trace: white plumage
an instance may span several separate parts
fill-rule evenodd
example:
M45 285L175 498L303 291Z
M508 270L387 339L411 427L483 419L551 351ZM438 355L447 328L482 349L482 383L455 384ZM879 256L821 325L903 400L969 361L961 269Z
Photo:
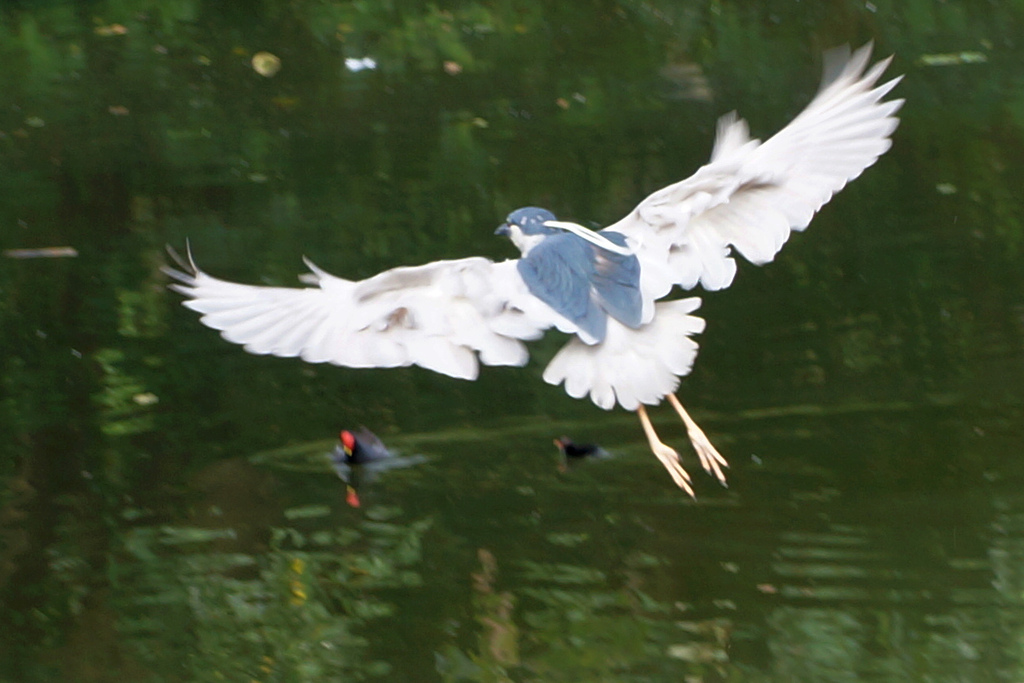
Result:
M608 334L602 344L588 345L575 336L555 356L544 371L543 380L556 386L564 381L566 392L574 398L582 398L589 393L594 403L605 410L611 410L617 401L626 410L636 410L641 404L655 405L678 387L679 377L689 373L697 354L698 344L690 337L703 331L705 324L703 319L689 314L700 306L700 298L692 297L681 300L658 302L653 321L636 330L610 320Z
M640 203L629 215L605 229L624 234L641 263L641 290L650 301L665 297L675 285L690 290L698 284L711 291L729 286L737 270L732 248L756 265L771 261L794 230L804 230L814 214L834 194L874 162L891 144L889 136L899 124L894 115L903 100L881 101L900 78L875 86L891 59L882 60L865 73L870 56L870 45L851 55L843 49L826 54L826 70L836 74L797 118L765 143L750 139L747 124L731 113L721 119L711 161L687 179L657 191ZM631 390L635 379L627 366L614 373L604 365L611 353L598 353L572 339L544 374L545 380L554 383L572 377L566 392L577 398L588 393L597 405L610 409L608 387L617 388L620 406L633 410L646 394ZM581 377L594 377L593 392L577 393L586 385ZM648 349L652 353L671 353L670 345ZM664 377L651 375L651 385L665 386ZM658 403L667 392L639 403ZM600 374L585 366L602 363ZM662 315L660 310L645 315L645 320Z
M183 305L202 314L201 321L251 353L301 358L312 363L324 362L356 368L418 366L462 379L475 379L478 374L477 358L486 365L525 365L529 356L521 340L537 339L553 322L545 308L534 303L511 261L497 264L485 258L476 257L393 269L358 283L328 274L307 261L312 272L301 278L313 286L304 289L242 285L213 278L189 262L190 274L168 271L185 284L172 286L190 298Z
M358 283L335 277L310 264L304 289L252 286L219 280L198 269L189 256L188 273L167 269L181 284L171 286L189 299L183 304L200 313L202 322L252 353L287 356L351 367L393 367L415 365L462 379L476 379L479 364L523 366L529 358L524 342L539 338L550 326L574 336L549 364L543 378L577 399L587 395L601 408L637 409L652 448L678 484L692 493L676 452L659 441L642 406L657 404L667 396L684 421L705 467L725 482L719 465L726 464L673 396L681 376L689 373L698 349L691 336L703 331L704 321L692 314L701 301L696 298L658 302L676 287L715 290L729 286L736 272L733 250L757 265L771 261L794 230L804 230L817 210L889 148L902 100L883 100L900 78L876 86L890 59L869 66L870 44L852 54L842 49L826 54L826 77L816 97L793 121L764 143L750 138L747 124L732 114L721 118L711 160L689 178L652 193L624 218L601 232L624 235L626 248L615 246L603 235L574 224L551 220L533 226L543 232L526 233L529 226L508 223L518 244L536 248L553 232L564 231L583 239L594 254L592 261L565 256L567 272L551 272L552 281L580 284L573 266L594 268L590 276L610 267L612 253L636 257L642 314L635 330L609 313L604 338L583 332L571 315L556 312L521 275L518 261L495 262L477 257L393 269Z

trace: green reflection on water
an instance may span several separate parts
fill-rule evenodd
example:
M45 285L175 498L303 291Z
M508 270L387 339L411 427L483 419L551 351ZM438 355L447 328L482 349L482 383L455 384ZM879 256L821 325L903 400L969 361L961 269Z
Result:
M322 680L326 677L379 675L390 670L386 662L366 659L367 640L355 632L369 620L390 616L395 606L377 596L382 589L420 586L423 580L414 568L420 561L421 536L431 527L429 519L400 524L368 520L356 526L310 532L291 526L271 529L268 547L257 554L231 551L239 536L230 528L136 526L127 532L126 553L113 562L111 607L120 615L115 626L130 646L130 656L147 669L190 680ZM166 545L181 546L181 552L167 554ZM291 516L296 524L311 516Z

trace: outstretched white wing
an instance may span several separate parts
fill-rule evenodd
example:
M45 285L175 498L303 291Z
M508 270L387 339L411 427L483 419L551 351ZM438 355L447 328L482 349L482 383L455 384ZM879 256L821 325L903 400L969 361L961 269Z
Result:
M293 357L351 367L392 367L416 365L458 378L476 379L479 361L485 364L522 366L529 356L522 340L538 339L549 326L566 327L566 322L529 294L512 261L497 263L481 257L435 262L421 266L394 268L362 281L351 281L332 276L306 261L311 272L299 278L312 286L301 288L254 286L219 280L198 269L190 256L183 266L189 273L165 267L165 272L180 282L171 287L188 298L183 305L202 314L201 321L251 353Z
M629 215L606 229L626 234L643 267L642 290L655 299L665 296L674 284L690 290L699 282L705 289L721 289L731 284L737 267L731 256L731 247L756 265L771 261L793 231L804 229L818 209L890 147L890 136L899 123L895 115L904 101L881 99L901 80L897 78L875 86L891 59L882 60L867 70L871 51L870 43L851 55L846 47L826 53L824 83L811 103L789 124L764 143L750 138L746 122L731 114L721 118L711 161L689 178L659 190L642 201Z

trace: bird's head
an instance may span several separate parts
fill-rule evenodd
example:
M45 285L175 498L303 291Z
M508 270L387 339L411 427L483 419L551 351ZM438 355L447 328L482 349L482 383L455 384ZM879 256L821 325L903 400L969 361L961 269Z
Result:
M547 222L557 220L555 215L546 209L535 207L524 207L511 212L507 217L505 223L498 227L494 234L509 237L524 255L537 243L545 237L559 232L557 228L546 226Z

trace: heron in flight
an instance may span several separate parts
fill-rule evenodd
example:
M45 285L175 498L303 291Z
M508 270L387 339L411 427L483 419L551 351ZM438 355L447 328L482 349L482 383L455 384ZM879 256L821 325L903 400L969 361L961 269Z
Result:
M522 257L502 262L472 257L390 269L360 282L335 277L305 260L310 272L299 277L307 288L253 286L220 280L197 268L190 252L181 270L164 269L179 282L171 287L188 298L183 305L201 314L201 321L247 351L356 368L418 366L460 379L475 380L480 365L523 366L528 361L527 343L553 328L572 336L544 370L543 379L578 399L588 395L597 406L610 411L616 404L637 414L650 447L679 487L693 495L691 481L676 450L660 440L646 409L666 399L681 419L704 469L724 484L727 463L675 396L680 377L689 374L699 346L691 337L703 331L704 320L694 315L700 298L669 299L675 288L717 290L730 286L737 269L733 251L756 265L771 261L794 230L804 230L820 207L889 148L902 99L884 99L900 78L876 85L892 58L870 65L870 43L851 54L845 47L826 53L823 83L817 95L796 118L765 143L750 137L746 122L731 114L720 119L710 161L690 177L654 192L619 221L597 232L558 218L548 210L531 206L513 211L495 233L512 239Z

